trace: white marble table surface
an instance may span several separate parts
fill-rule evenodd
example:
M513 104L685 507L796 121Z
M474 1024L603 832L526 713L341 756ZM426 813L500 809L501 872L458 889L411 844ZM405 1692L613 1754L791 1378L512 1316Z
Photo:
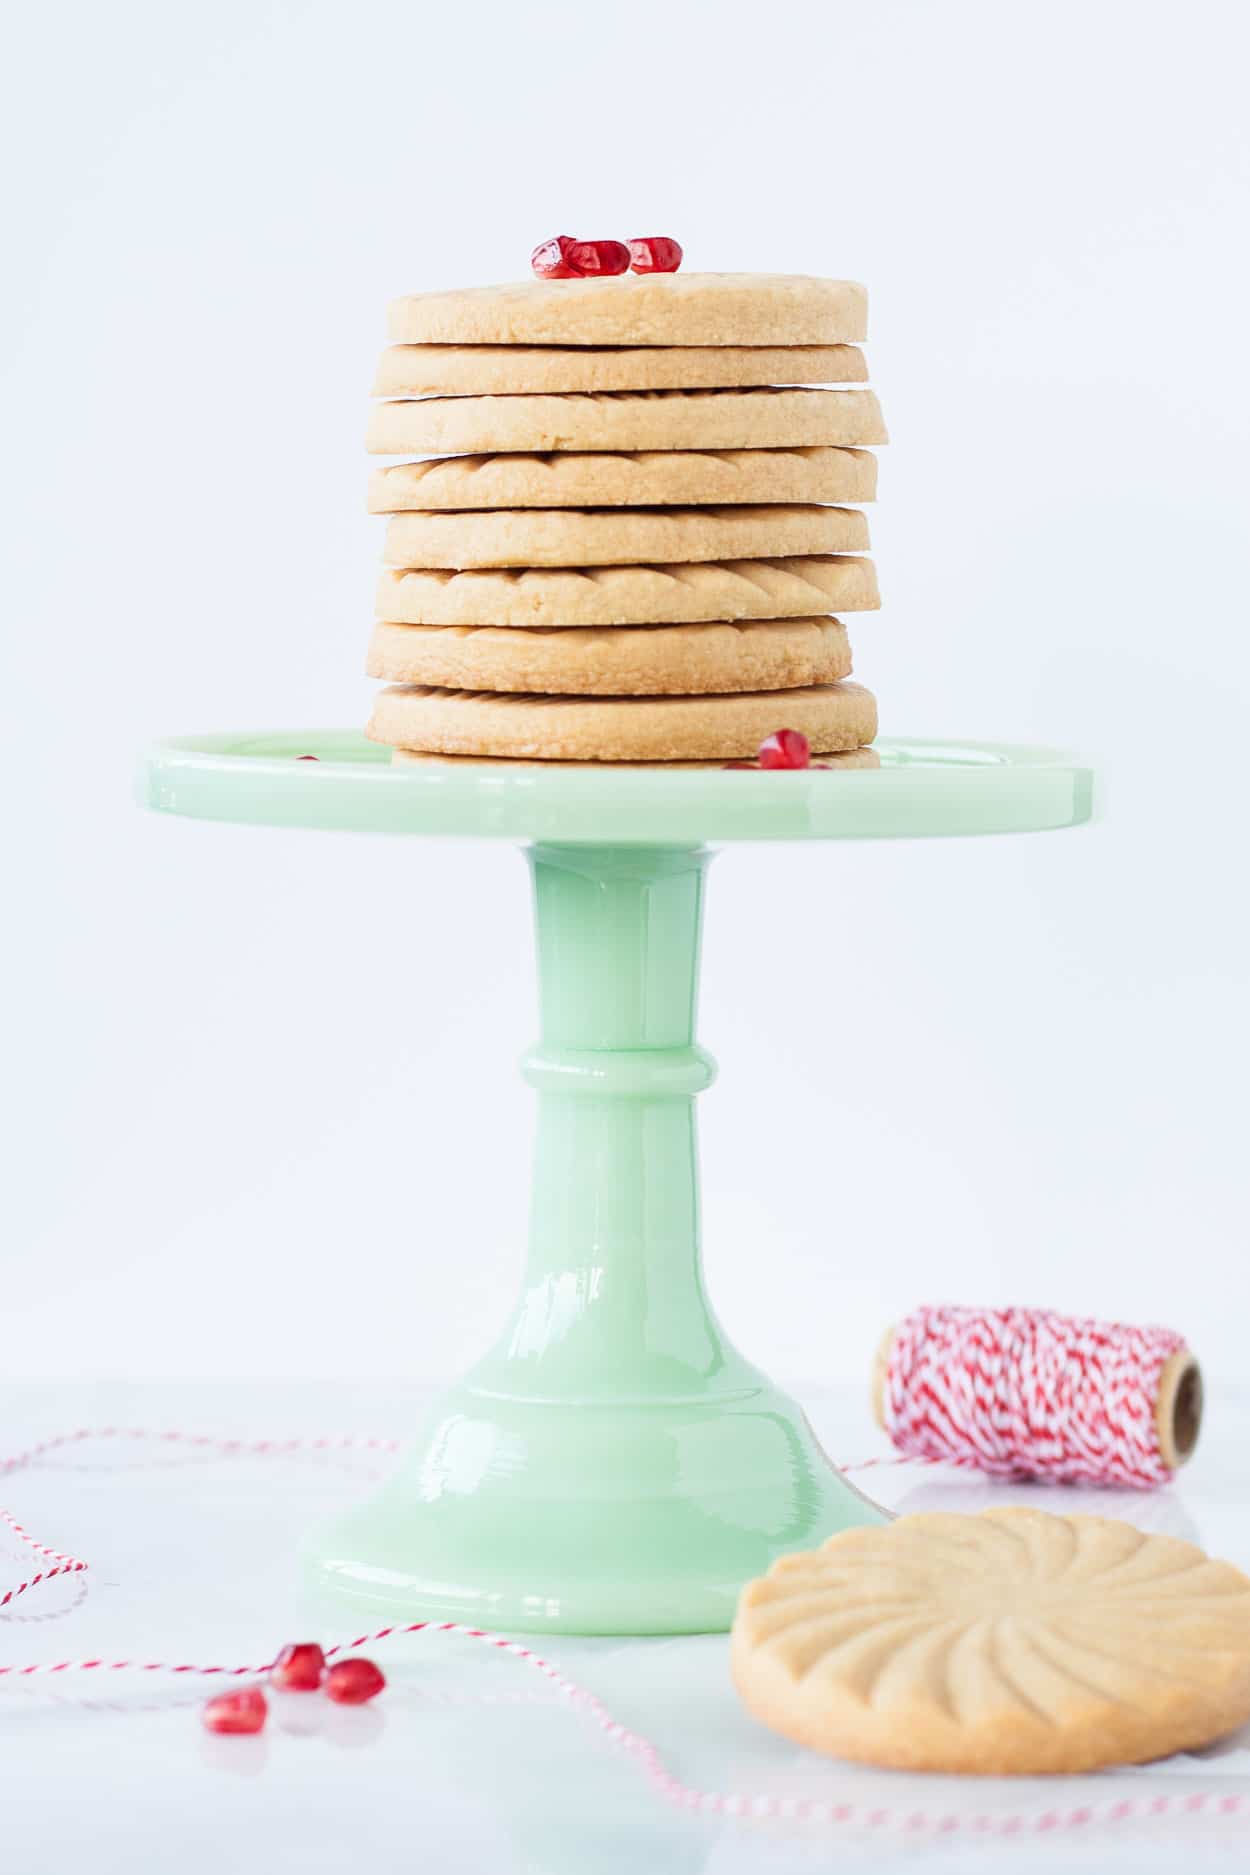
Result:
M534 1645L658 1749L684 1783L704 1790L829 1800L930 1818L1024 1817L1131 1797L1130 1819L986 1838L961 1829L734 1820L680 1810L649 1785L640 1764L528 1665L458 1636L390 1641L374 1650L391 1683L376 1705L351 1711L288 1695L257 1739L214 1739L198 1723L205 1682L117 1673L0 1679L0 1867L17 1875L245 1875L272 1868L377 1875L418 1869L454 1875L789 1875L829 1869L1239 1869L1250 1863L1250 1733L1190 1759L1085 1779L1010 1781L904 1777L817 1759L762 1731L739 1708L728 1681L723 1637L634 1640L547 1637ZM40 1539L90 1560L90 1572L38 1588L0 1612L0 1664L116 1656L204 1662L264 1659L285 1639L308 1638L291 1553L308 1525L367 1485L367 1457L234 1458L136 1442L91 1443L57 1451L33 1467L0 1474L0 1504ZM342 1433L405 1435L421 1412L421 1392L398 1384L10 1383L0 1395L0 1461L42 1438L81 1427L123 1425L255 1438ZM1146 1496L1080 1492L1079 1505L1185 1535L1250 1568L1250 1508L1246 1501L1250 1392L1214 1392L1199 1453L1176 1487ZM1072 1504L1073 1494L997 1490L976 1479L908 1466L865 1473L863 1484L891 1505L969 1508L1006 1496ZM809 1394L812 1419L833 1456L850 1459L885 1450L857 1394ZM0 1592L30 1573L29 1557L0 1525ZM1221 1814L1220 1799L1237 1795L1242 1809Z

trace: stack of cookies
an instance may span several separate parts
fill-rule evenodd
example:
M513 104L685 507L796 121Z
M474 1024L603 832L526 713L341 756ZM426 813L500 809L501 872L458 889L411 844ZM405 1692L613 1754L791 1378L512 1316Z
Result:
M814 754L852 765L875 765L876 701L853 681L847 629L835 613L875 608L879 601L862 504L875 498L876 460L866 447L887 440L858 341L865 336L866 294L858 284L800 276L663 274L532 282L404 298L393 305L368 437L372 453L409 458L374 473L369 507L389 517L369 674L387 681L368 731L406 760L459 758L602 763L720 763L752 759L762 741L783 727L803 732Z

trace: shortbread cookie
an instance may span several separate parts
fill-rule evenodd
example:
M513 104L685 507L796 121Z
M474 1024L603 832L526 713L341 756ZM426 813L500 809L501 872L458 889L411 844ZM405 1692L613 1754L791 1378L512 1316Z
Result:
M389 310L388 335L399 343L659 346L668 347L825 345L861 341L866 337L867 293L858 283L802 275L685 273L555 281L535 280L409 296L393 302Z
M868 373L864 353L855 346L681 346L623 347L424 344L391 346L383 352L373 390L380 397L584 392L853 383L867 382Z
M554 628L593 625L630 625L805 616L827 611L875 610L880 604L875 568L868 558L834 556L564 569L383 570L377 594L376 614L386 621L439 625L495 625Z
M627 766L632 772L645 773L655 769L665 772L676 770L723 771L727 765L722 761L677 761L650 763L611 764L573 761L557 763L542 762L531 759L441 754L393 747L390 760L397 766L432 766L485 765L496 769L597 770L601 771L616 766ZM821 755L810 767L816 770L879 769L882 763L877 752L871 746ZM732 766L758 769L758 761L736 762Z
M377 514L414 510L471 510L487 508L563 508L753 503L857 503L875 499L877 459L867 450L840 448L804 448L693 452L673 451L486 455L399 464L376 471L370 481L369 509Z
M766 691L833 683L849 675L853 664L846 627L834 617L741 623L710 623L616 628L598 627L557 630L376 624L367 661L367 675L394 683L493 692L622 696Z
M737 1688L754 1716L792 1740L836 1756L914 1770L1012 1774L1073 1773L1201 1748L1250 1718L1250 1577L1183 1541L1099 1517L1050 1514L1028 1508L995 1508L976 1515L925 1513L835 1535L817 1552L786 1556L744 1590L733 1629L730 1661Z
M370 453L455 455L493 452L751 449L880 444L888 441L875 392L864 389L753 388L731 389L439 397L379 403L372 408L366 444Z
M383 558L391 565L422 568L513 568L586 567L855 552L869 547L867 520L860 510L829 506L747 506L600 510L510 510L449 513L412 512L395 515L387 525Z
M847 683L770 693L642 698L519 696L425 688L388 688L379 694L367 733L373 740L393 746L442 753L601 762L735 759L754 756L762 740L783 726L798 729L820 753L860 747L872 741L878 723L873 695L856 683Z

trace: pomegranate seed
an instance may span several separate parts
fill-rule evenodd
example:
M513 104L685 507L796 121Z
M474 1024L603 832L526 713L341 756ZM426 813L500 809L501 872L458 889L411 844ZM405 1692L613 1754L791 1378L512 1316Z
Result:
M289 1644L281 1650L270 1672L271 1685L287 1691L316 1690L320 1686L325 1670L325 1660L322 1648L316 1643Z
M263 1692L256 1686L217 1696L208 1701L203 1709L203 1724L210 1731L220 1734L256 1734L262 1729L266 1721L268 1706Z
M760 767L766 769L800 769L808 767L810 762L810 745L808 739L800 732L790 729L781 729L761 743L758 753Z
M312 754L302 754L295 759L298 761L304 761L317 762L320 758Z
M630 251L624 243L612 240L576 242L570 247L565 257L566 262L576 274L587 277L625 274L630 265Z
M683 258L683 251L679 243L668 237L647 237L634 239L629 242L630 265L633 271L640 274L677 271Z
M541 278L559 279L576 277L578 270L568 263L568 251L577 245L572 236L560 235L540 244L531 254L531 266L534 274Z
M363 1704L377 1695L386 1685L385 1677L373 1662L361 1657L353 1657L335 1663L327 1671L323 1686L329 1698L339 1703L350 1705Z

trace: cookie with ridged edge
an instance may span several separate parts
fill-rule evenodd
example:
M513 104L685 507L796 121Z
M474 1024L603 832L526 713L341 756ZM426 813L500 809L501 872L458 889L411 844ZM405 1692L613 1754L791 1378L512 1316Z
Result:
M868 451L843 447L758 450L500 454L401 463L376 471L369 482L370 512L473 510L487 508L568 508L757 503L859 503L876 499L877 459Z
M852 658L846 627L834 617L791 620L549 630L500 627L428 626L377 623L369 650L366 674L392 683L495 692L618 696L703 694L786 689L835 682L851 674Z
M390 759L395 766L452 766L477 763L498 769L519 768L558 768L562 770L601 770L614 764L570 761L554 764L533 759L442 754L393 747ZM820 756L811 766L817 770L880 769L881 762L877 751L869 746ZM723 770L727 764L722 761L670 761L670 762L618 764L639 772L681 770ZM734 765L758 769L758 761L735 761Z
M799 275L682 272L670 274L556 281L530 280L408 296L392 302L388 316L388 336L399 343L661 346L776 346L860 343L867 335L867 292L859 283Z
M379 743L431 752L537 759L608 762L736 759L754 756L762 740L783 726L805 733L814 751L824 753L865 746L876 734L877 712L872 694L853 681L804 689L705 696L628 697L518 696L414 687L391 687L379 693L366 734Z
M445 569L587 567L858 552L869 546L868 524L862 511L827 505L747 506L625 509L410 512L395 515L387 525L383 559L394 566Z
M395 398L446 395L589 392L673 388L681 389L867 382L868 372L864 353L855 346L698 346L607 347L425 344L389 346L382 355L373 387L376 396Z
M402 623L560 628L593 625L639 625L815 615L819 612L876 610L880 601L874 563L861 556L823 556L557 569L384 569L378 586L375 609L379 619Z
M1078 1772L1198 1749L1250 1719L1250 1577L1186 1542L1104 1518L1003 1507L972 1515L924 1513L834 1535L816 1552L786 1556L743 1591L731 1635L731 1668L738 1691L754 1716L799 1744L843 1758L911 1770L1025 1775Z
M367 449L374 454L456 455L503 452L754 449L882 444L888 440L876 394L869 389L762 388L439 397L381 402L373 407L367 428Z

